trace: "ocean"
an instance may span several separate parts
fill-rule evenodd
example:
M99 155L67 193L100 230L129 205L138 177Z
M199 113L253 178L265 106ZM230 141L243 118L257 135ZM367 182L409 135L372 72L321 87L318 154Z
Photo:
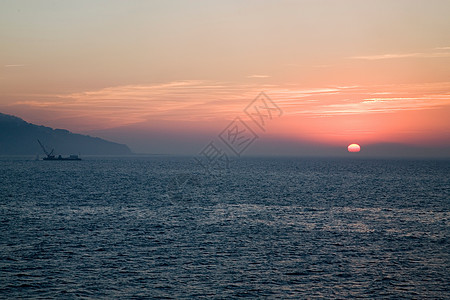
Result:
M217 168L209 172L191 158L156 157L87 157L80 161L35 161L31 159L2 157L0 163L0 298L9 299L45 298L84 299L176 299L199 298L210 299L259 298L300 299L323 298L450 299L450 160L398 160L335 158L244 158L231 161L228 168Z

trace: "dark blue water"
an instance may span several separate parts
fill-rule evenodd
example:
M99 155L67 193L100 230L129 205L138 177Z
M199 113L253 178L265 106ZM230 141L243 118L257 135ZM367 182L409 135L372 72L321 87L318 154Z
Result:
M0 297L5 298L213 298L226 299L239 297L296 299L309 298L450 298L450 161L321 159L275 159L251 158L233 161L228 171L206 174L192 159L176 158L134 158L106 159L88 158L79 162L50 162L3 158L0 163Z

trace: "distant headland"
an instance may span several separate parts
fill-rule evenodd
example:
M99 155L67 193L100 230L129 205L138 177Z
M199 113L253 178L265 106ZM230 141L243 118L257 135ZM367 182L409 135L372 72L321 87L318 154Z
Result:
M65 155L70 154L93 155L128 155L133 154L127 145L109 141L96 137L73 133L67 130L61 129L54 129L49 127L36 125L25 121L18 117L0 113L0 155L30 155L43 154L39 145L37 139L41 140L47 146L55 149L55 153Z

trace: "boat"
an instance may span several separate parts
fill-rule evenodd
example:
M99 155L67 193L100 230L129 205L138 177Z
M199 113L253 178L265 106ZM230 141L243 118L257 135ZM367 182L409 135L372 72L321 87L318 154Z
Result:
M44 152L47 156L43 158L43 160L58 161L78 161L82 159L77 155L71 155L67 157L63 157L60 155L56 156L53 154L54 150L53 148L50 152L48 152L38 138L38 142Z
M43 160L80 160L82 159L77 156L79 155L71 155L67 157L63 157L60 155L56 156L53 155L45 157L44 156Z

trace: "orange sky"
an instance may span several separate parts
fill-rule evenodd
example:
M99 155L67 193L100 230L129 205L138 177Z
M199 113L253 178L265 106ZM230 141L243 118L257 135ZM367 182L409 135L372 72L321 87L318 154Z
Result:
M367 144L391 142L433 146L448 144L450 137L450 50L450 1L312 1L131 1L82 1L75 3L47 1L3 1L0 5L0 38L2 45L0 56L0 111L19 116L30 122L86 133L120 130L155 130L194 134L215 134L237 116L245 117L244 108L263 90L283 111L282 117L274 119L263 134L266 139L306 140L330 145ZM117 133L114 137L118 142L127 140Z

